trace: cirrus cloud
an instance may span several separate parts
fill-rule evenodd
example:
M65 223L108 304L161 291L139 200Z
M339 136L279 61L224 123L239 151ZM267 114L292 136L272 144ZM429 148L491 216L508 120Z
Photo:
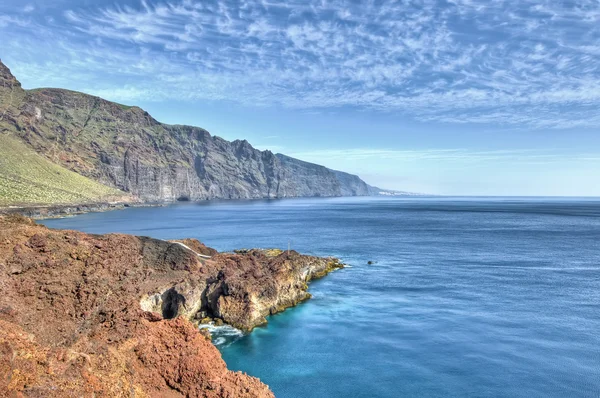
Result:
M265 0L218 0L197 2L189 0L145 1L91 8L64 0L60 9L29 9L25 16L22 8L5 6L0 21L0 34L6 38L0 50L20 77L32 85L60 85L127 102L146 100L232 101L247 106L278 106L303 109L343 108L401 113L418 120L445 123L489 124L535 128L599 128L600 80L600 3L596 0L559 1L555 0L466 0L360 1L321 0L280 2Z

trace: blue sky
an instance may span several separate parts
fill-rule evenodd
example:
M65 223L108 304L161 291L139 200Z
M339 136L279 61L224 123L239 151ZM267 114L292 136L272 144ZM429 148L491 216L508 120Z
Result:
M246 138L256 146L355 173L374 185L393 189L451 195L600 195L600 1L520 0L290 1L248 0L235 1L149 0L61 0L45 1L3 0L0 4L0 57L27 88L54 86L78 90L123 103L141 106L162 122L198 125L226 139Z

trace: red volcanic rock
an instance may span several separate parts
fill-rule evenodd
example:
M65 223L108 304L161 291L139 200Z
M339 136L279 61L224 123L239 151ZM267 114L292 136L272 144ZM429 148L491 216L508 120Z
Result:
M51 230L20 216L0 217L0 379L0 396L57 397L69 396L112 397L116 396L157 397L272 397L270 390L257 379L238 372L229 371L212 342L191 322L206 318L216 318L248 331L265 320L265 316L282 310L311 296L306 291L308 281L341 266L337 260L305 256L290 252L252 250L237 254L219 254L195 240L185 240L180 243L116 234L101 236L72 231Z
M239 254L217 254L211 261L207 261L206 265L215 266L211 263L216 262L217 277L209 279L207 290L207 305L209 313L242 330L249 331L258 325L266 323L266 316L280 312L310 298L307 284L310 280L322 277L328 273L343 266L337 259L301 255L294 251L286 252L258 250L249 250Z

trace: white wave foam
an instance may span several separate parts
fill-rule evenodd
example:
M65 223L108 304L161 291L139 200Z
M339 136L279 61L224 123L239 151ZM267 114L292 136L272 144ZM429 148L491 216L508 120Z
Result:
M212 322L208 324L203 324L199 325L199 329L207 330L212 336L212 341L215 346L220 346L226 344L230 344L235 341L242 337L243 337L244 333L240 330L233 327L229 325L215 326Z

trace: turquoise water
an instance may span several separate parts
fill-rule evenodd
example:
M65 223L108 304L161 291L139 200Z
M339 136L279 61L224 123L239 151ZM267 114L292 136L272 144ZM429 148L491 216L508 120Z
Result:
M568 199L504 199L428 198L388 199L370 198L231 202L179 205L162 208L141 208L45 221L51 227L77 229L95 233L122 232L164 238L194 237L220 250L248 247L287 247L289 241L294 249L306 253L338 256L352 266L311 284L312 301L270 318L269 325L243 337L225 330L215 338L229 367L261 378L280 397L389 397L412 396L439 397L467 396L486 397L600 397L600 201Z

